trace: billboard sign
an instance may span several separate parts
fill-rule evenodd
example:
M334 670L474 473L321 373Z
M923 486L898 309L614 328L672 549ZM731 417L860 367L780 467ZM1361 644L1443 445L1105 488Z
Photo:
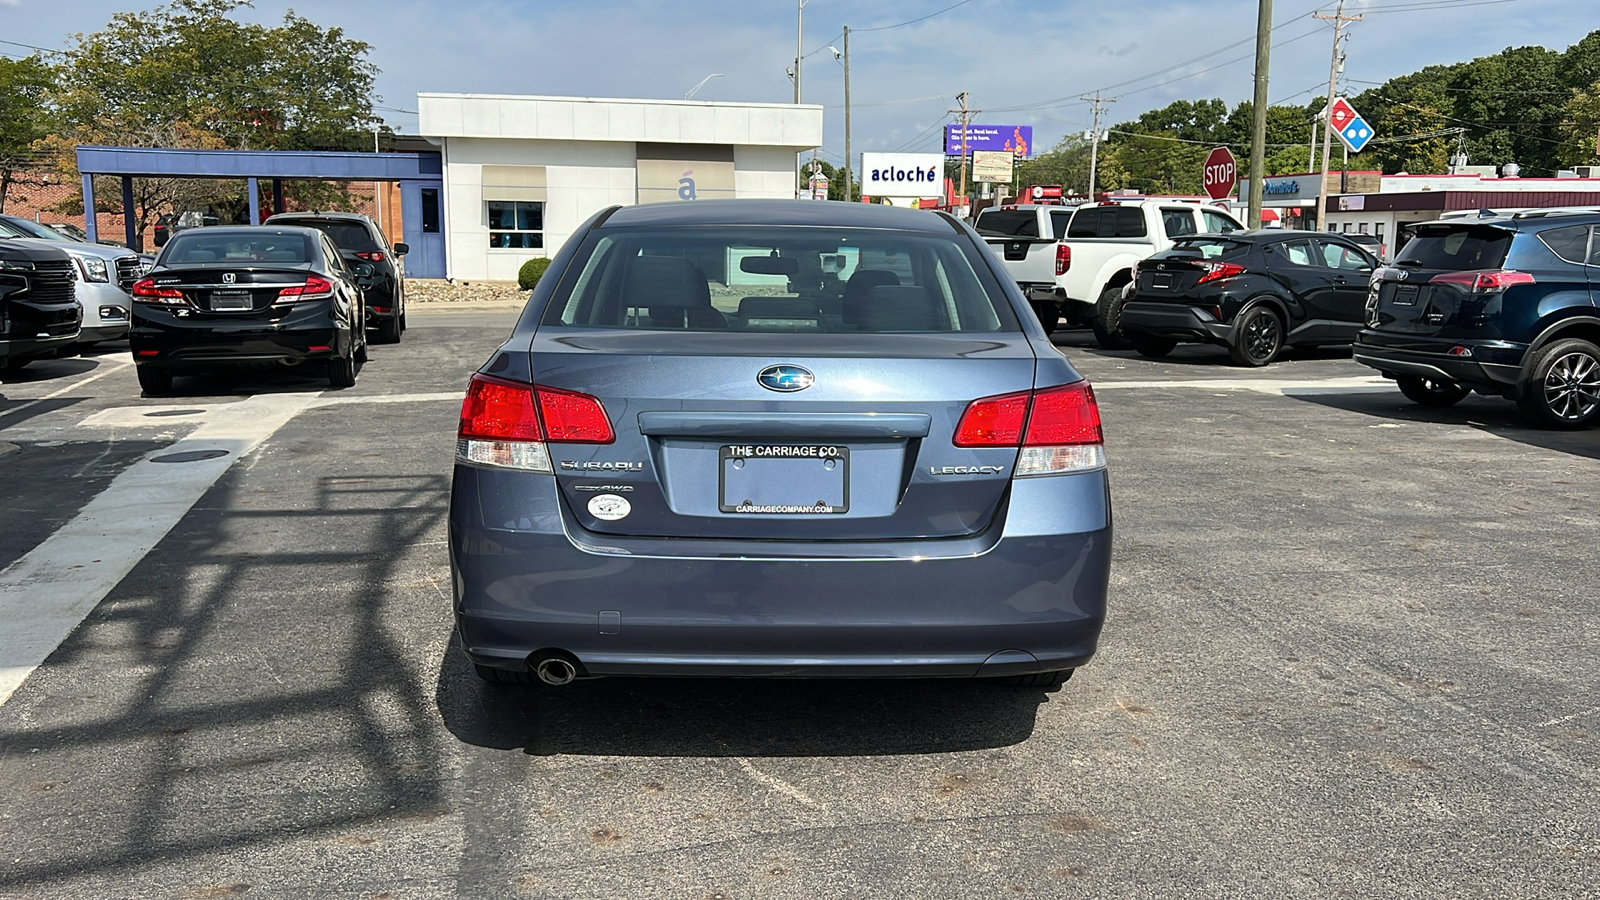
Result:
M976 182L1010 183L1013 176L1014 155L1005 151L978 151L973 153L972 178Z
M1030 157L1033 143L1032 126L1012 125L978 125L969 123L966 127L965 146L967 152L980 151L1007 151L1019 159ZM946 124L945 129L945 155L963 155L963 126L959 124Z
M862 153L861 193L876 198L907 198L940 197L943 192L944 155L933 153L869 153Z

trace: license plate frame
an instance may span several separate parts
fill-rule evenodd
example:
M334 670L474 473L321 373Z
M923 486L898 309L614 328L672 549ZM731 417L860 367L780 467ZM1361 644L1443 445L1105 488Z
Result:
M1152 276L1151 285L1152 289L1171 289L1173 286L1173 275L1169 273L1159 273Z
M1420 285L1397 285L1390 303L1395 306L1416 306L1419 300L1420 290Z
M209 299L210 309L214 311L225 311L229 312L250 311L253 307L253 301L251 292L247 290L212 290Z
M785 515L835 515L849 511L849 448L841 445L817 443L751 443L721 445L718 455L718 502L720 512L727 514ZM810 487L788 487L797 481Z

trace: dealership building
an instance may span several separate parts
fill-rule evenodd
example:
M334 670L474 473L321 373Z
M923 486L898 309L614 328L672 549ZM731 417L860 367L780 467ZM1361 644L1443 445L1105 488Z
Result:
M611 205L720 198L795 198L797 154L822 143L823 107L811 105L465 94L424 93L419 95L419 133L440 149L443 171L443 223L445 274L456 279L513 280L526 259L552 255L590 216Z

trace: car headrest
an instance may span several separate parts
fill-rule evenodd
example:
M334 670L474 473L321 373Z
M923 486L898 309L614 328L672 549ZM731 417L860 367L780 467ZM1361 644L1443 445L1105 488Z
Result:
M639 257L629 263L623 288L624 306L653 309L709 307L711 303L708 283L703 273L692 263L686 259L671 257Z
M868 300L873 288L881 286L896 286L900 284L899 275L889 270L859 269L851 275L845 286L843 300L843 321L849 324L862 324L856 319L856 315Z

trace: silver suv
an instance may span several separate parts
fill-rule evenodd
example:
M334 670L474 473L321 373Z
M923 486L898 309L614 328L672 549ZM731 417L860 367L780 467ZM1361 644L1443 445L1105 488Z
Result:
M78 347L87 347L98 342L126 338L130 325L129 312L132 302L128 290L143 272L139 256L126 248L77 241L46 226L21 217L0 215L0 238L15 238L48 245L65 252L72 258L77 279L76 296L82 310L82 324Z

